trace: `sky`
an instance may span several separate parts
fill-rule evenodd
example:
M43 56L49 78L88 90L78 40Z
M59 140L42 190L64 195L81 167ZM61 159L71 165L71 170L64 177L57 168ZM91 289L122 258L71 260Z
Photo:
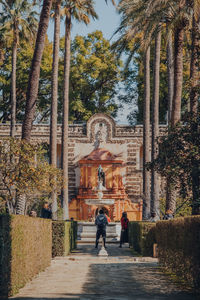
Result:
M73 22L72 33L72 40L78 33L78 35L82 35L84 36L88 34L97 30L101 30L102 31L105 38L109 40L114 41L116 37L112 37L114 33L118 27L120 23L120 16L117 11L116 8L112 4L111 0L108 0L108 3L106 4L105 0L95 0L95 11L97 12L99 19L97 20L91 20L90 24L88 25L82 24L84 23L79 23L74 20ZM130 106L126 105L123 110L121 108L115 120L118 124L122 124L124 125L128 124L127 117L127 116L130 112ZM48 30L48 35L50 40L52 41L53 39L53 21L51 21ZM65 35L64 34L64 22L62 22L61 27L61 36Z
M87 34L97 30L101 30L103 33L105 38L110 39L117 28L120 22L120 17L116 10L116 8L112 5L111 0L107 3L103 0L96 0L95 3L95 10L97 13L99 18L100 19L96 20L91 19L90 25L86 25L82 23L79 23L75 21L73 22L72 33L72 37L73 39L75 35L83 35L83 36L87 35ZM48 31L48 35L51 41L53 38L53 23L51 20L50 25ZM62 23L61 28L61 36L65 35L64 34L64 23Z

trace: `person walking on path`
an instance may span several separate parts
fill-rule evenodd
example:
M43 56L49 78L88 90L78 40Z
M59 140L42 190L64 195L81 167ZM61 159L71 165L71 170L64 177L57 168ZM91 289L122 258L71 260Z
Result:
M127 217L127 213L125 212L122 213L121 224L121 232L120 241L120 245L119 247L121 248L123 243L127 243L129 242L128 235L128 229L129 219Z
M108 221L102 209L99 210L99 215L96 217L95 224L97 226L96 239L96 243L95 248L98 248L98 245L100 236L102 236L103 240L103 247L106 248L106 244L105 246L106 240L106 226L108 225Z

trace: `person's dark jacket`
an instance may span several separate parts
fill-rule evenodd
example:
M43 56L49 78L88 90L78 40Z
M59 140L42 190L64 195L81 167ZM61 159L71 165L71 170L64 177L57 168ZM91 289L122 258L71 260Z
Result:
M106 229L106 225L108 225L108 222L106 216L104 214L100 214L96 217L95 224L96 226L97 224L97 228L100 229L104 229L104 230Z
M51 210L44 208L42 208L41 214L41 218L51 219L52 215L52 214Z

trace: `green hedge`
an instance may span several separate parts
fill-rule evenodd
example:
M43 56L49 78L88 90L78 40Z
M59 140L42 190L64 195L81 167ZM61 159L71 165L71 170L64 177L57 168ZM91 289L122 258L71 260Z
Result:
M10 296L14 294L38 273L46 268L50 264L52 255L51 251L52 239L52 224L51 220L37 218L33 218L26 216L16 215L8 216L10 215L0 216L0 292L1 298Z
M73 221L53 221L52 224L52 257L59 256L65 256L69 254L71 250L75 249L76 247L77 233L77 222Z
M146 222L140 221L131 221L129 224L129 243L130 245L135 251L144 256L153 256L153 244L156 243L155 223Z
M158 245L158 256L160 264L163 268L169 272L173 273L184 280L190 286L200 289L200 216L194 216L192 217L187 217L174 219L174 220L158 222L156 226L156 237Z

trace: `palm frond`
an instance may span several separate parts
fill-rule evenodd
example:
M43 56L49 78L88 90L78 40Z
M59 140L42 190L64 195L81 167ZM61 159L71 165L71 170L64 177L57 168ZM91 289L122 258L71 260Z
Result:
M116 4L114 0L111 0L111 1L114 6L116 6ZM108 0L105 0L106 4L108 3Z

